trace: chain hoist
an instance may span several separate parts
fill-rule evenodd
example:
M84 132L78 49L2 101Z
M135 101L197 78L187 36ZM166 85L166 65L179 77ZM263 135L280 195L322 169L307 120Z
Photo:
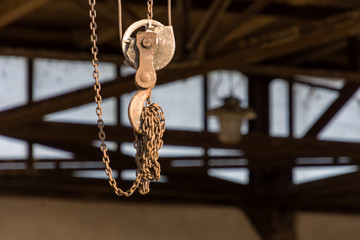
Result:
M100 94L101 88L99 81L99 76L98 66L99 66L96 28L97 30L95 5L97 0L89 0L89 4L91 8L89 13L91 20L90 24L92 45L91 50L93 56L92 63L94 68L93 73L93 77L95 81L94 88L96 93L95 100L97 104L96 113L98 117L97 124L99 131L100 147L102 154L102 160L105 165L105 171L109 179L109 183L118 196L129 196L133 194L137 188L141 194L145 194L150 191L149 186L150 181L160 179L159 149L164 145L162 139L165 128L165 120L163 111L161 107L155 103L151 103L151 90L155 87L156 81L156 71L165 67L171 60L175 51L175 40L172 26L171 25L171 0L168 0L168 15L169 25L165 26L157 21L153 20L153 0L147 0L147 18L133 23L122 35L122 17L121 0L118 0L119 12L119 30L121 46L125 59L126 64L137 70L135 77L135 84L138 90L131 100L128 109L129 120L134 132L135 137L134 146L136 150L135 161L137 165L136 178L132 186L126 192L119 188L115 179L113 178L107 146L105 142L106 136L104 130L104 122L102 118L103 111L101 106L102 98Z

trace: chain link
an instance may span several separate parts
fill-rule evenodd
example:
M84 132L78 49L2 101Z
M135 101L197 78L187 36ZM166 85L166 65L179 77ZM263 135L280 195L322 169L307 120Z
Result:
M97 105L96 112L98 118L97 122L97 126L99 130L100 149L102 153L102 160L105 165L105 172L109 179L109 184L113 189L116 195L121 196L131 196L137 188L141 195L150 192L149 185L151 180L160 180L160 165L157 160L159 156L159 150L163 145L162 137L165 130L165 120L162 108L155 103L151 103L151 97L147 98L146 105L142 110L141 119L140 134L135 133L135 137L134 146L136 150L135 160L137 165L137 171L136 178L132 185L127 191L123 191L121 188L117 187L117 181L113 178L112 169L110 166L110 160L107 146L105 142L106 136L104 129L104 122L102 118L103 110L101 106L102 98L100 93L101 89L101 85L99 81L100 76L98 68L99 64L97 43L98 38L96 33L97 25L95 20L96 16L96 9L95 11L96 0L89 0L90 10L89 15L91 19L90 25L92 46L91 51L93 57L92 61L93 71L95 97L95 101ZM151 14L152 12L152 0L151 1Z
M148 0L147 3L148 12L147 15L148 20L152 20L153 18L153 0Z

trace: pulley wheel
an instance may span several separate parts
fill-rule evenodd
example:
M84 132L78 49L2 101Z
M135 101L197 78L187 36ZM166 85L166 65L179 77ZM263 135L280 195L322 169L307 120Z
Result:
M121 42L122 50L126 60L125 62L133 68L138 70L139 62L139 52L136 46L136 39L131 36L138 31L143 31L144 26L147 31L152 31L156 33L157 37L157 49L154 55L153 62L155 71L157 71L165 67L170 62L173 57L175 50L175 40L172 26L165 26L159 22L151 19L151 28L149 28L150 20L146 19L138 21L134 23L126 30L124 34Z

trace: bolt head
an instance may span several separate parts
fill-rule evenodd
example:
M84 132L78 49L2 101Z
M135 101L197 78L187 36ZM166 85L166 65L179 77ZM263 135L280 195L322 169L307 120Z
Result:
M144 38L142 41L142 45L147 48L151 46L152 44L152 42L150 38Z
M150 81L151 81L152 77L150 73L149 72L146 72L142 73L142 74L140 78L140 81L144 83L146 83Z

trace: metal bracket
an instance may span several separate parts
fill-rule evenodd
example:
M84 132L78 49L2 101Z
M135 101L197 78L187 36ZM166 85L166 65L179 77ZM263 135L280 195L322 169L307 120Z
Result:
M153 65L153 61L154 55L157 50L157 37L156 33L149 31L145 32L138 32L136 36L136 45L139 51L139 66L135 76L135 83L138 89L137 93L133 97L130 102L128 110L129 120L135 132L140 133L141 118L141 114L145 101L149 97L151 90L155 85L156 81L156 73Z

